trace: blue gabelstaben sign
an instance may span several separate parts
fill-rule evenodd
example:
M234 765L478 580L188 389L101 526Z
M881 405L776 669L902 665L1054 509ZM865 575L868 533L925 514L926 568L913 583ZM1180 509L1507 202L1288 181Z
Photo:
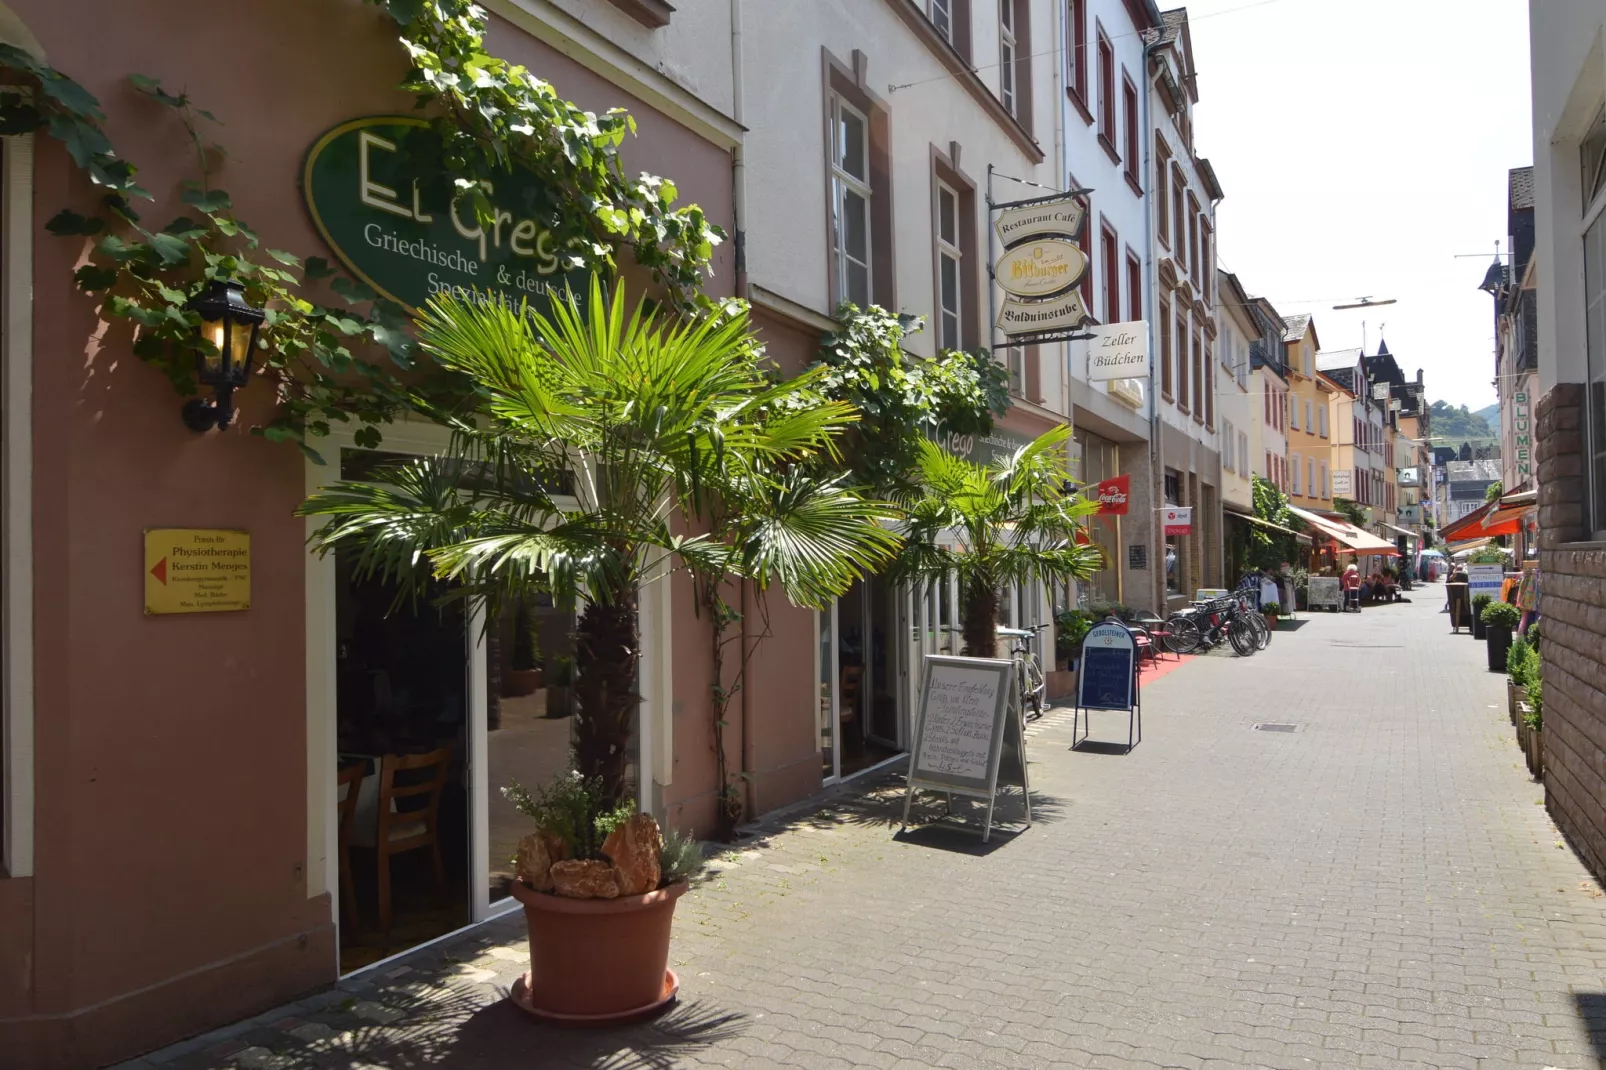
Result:
M1106 621L1091 628L1083 640L1079 680L1078 705L1087 709L1130 710L1134 707L1135 665L1135 644L1130 633L1124 625L1114 621Z

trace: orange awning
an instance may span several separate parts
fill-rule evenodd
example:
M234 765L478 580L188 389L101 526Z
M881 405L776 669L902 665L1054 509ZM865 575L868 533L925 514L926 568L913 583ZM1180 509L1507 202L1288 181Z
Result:
M1319 533L1326 535L1342 546L1338 553L1353 553L1370 555L1399 556L1399 552L1395 545L1340 519L1327 518L1293 506L1288 506L1290 512L1302 519Z
M1461 541L1486 537L1482 529L1483 521L1494 509L1495 503L1489 502L1463 517L1444 526L1439 533L1440 540L1446 542Z
M1515 534L1521 529L1522 517L1531 506L1502 507L1501 501L1492 501L1443 528L1440 533L1441 540L1447 543L1493 538L1499 536Z

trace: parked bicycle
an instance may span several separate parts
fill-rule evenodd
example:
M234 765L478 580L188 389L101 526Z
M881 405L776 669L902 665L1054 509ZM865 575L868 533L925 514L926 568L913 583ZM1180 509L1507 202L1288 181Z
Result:
M1026 629L998 627L997 634L1010 640L1010 655L1016 665L1020 707L1025 720L1036 720L1042 716L1046 697L1046 680L1034 644L1039 633L1049 628L1050 624L1038 624Z
M1243 598L1236 595L1199 603L1173 614L1166 622L1168 648L1179 654L1210 650L1227 640L1239 656L1249 656L1269 644L1269 630L1260 614L1248 609Z

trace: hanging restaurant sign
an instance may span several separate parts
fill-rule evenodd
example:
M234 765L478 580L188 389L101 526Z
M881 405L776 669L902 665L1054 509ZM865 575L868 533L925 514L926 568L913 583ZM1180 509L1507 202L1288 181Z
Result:
M582 293L584 273L563 271L562 243L547 224L559 216L557 199L565 194L526 169L462 175L449 171L440 157L440 143L426 120L405 117L369 117L348 121L325 133L307 152L302 175L302 192L314 225L342 265L381 295L416 311L437 293L467 300L544 301L552 291L562 292L566 283ZM471 188L476 182L490 208L484 218L475 211L458 180Z
M1077 197L1063 196L998 208L993 228L1004 247L993 262L992 278L1007 295L996 316L995 327L1011 338L1076 329L1089 317L1082 296L1075 288L1085 275L1090 262L1077 240L1087 212Z
M995 276L999 286L1011 295L1026 298L1045 298L1055 296L1068 290L1080 280L1088 265L1087 257L1075 243L1061 238L1040 238L1007 249L995 263Z
M1129 509L1131 477L1129 473L1096 483L1096 499L1099 505L1098 515L1127 515Z

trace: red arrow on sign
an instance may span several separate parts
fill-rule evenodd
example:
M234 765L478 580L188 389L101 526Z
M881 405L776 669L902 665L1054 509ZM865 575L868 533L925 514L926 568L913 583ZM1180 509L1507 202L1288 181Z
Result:
M165 586L167 582L166 574L167 570L167 558L165 557L158 561L156 565L150 570L151 574L161 583Z

